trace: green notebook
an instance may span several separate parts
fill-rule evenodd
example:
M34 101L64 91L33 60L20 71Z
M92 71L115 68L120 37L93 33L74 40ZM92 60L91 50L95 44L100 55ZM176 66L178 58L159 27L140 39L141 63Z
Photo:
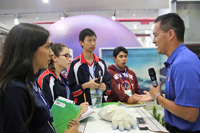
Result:
M73 103L75 102L62 97L58 97L55 101L52 107L51 106L51 110L53 117L54 122L53 125L56 129L58 133L63 133L67 128L68 130L68 125L71 120L74 119L78 119L78 118L80 115L82 111L82 110L81 106L76 105Z

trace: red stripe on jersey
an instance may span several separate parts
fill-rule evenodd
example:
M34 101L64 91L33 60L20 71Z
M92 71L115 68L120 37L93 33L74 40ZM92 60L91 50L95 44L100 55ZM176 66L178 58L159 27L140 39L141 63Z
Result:
M80 95L80 93L81 95L83 91L80 89L80 90L73 92L72 93L74 97L76 97Z

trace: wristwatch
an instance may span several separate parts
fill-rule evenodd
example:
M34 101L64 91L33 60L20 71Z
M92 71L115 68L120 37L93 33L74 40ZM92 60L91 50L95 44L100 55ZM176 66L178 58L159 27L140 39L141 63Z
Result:
M163 95L161 94L157 94L154 99L154 101L158 106L159 104L157 100L158 96L162 96L163 98Z

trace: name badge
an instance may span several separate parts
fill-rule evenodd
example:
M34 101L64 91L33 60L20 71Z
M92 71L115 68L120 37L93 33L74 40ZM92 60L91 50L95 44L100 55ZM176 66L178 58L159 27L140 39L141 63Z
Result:
M132 96L132 91L130 90L126 90L124 91L125 93L126 94L130 96Z

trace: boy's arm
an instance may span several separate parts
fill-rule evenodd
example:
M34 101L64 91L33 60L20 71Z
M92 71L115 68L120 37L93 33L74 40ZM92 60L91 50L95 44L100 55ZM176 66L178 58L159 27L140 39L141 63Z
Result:
M105 83L106 87L106 91L105 89L104 94L110 95L111 93L111 86L112 78L109 72L108 71L105 63L103 59L102 64L103 62L104 66L105 73L104 73L102 82Z

